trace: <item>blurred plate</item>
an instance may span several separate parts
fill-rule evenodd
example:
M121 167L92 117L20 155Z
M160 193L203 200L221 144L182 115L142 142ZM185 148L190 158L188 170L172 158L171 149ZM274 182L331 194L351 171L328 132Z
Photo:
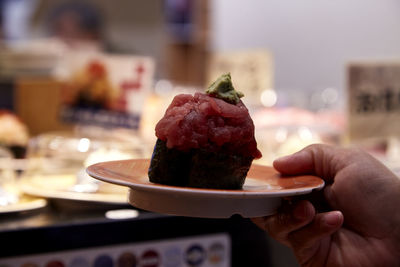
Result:
M183 216L217 218L227 218L237 213L245 217L255 217L269 215L275 213L280 204L283 197L306 194L314 190L320 189L324 186L324 182L321 178L309 175L301 176L282 177L272 167L253 164L249 172L242 190L232 190L206 189L169 186L151 183L148 178L147 173L150 162L149 158L129 160L103 162L89 166L87 172L94 178L111 183L129 187L129 203L138 208L161 213Z
M72 175L42 175L26 176L21 179L19 186L24 193L34 196L60 200L68 200L98 203L117 204L127 204L127 197L126 195L127 191L114 193L104 193L100 192L92 193L84 193L71 191L71 187L76 183L76 176L71 174Z
M46 207L47 203L45 199L33 197L25 196L20 196L19 200L17 203L4 206L0 206L0 214L17 213L31 211L37 210Z

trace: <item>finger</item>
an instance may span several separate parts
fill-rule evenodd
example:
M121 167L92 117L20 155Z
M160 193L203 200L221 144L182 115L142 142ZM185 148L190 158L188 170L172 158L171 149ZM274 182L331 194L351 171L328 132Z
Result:
M323 190L323 194L326 201L325 202L329 203L330 210L340 209L339 208L338 201L334 189L333 191L332 185L326 185ZM327 211L327 209L324 210ZM322 209L321 210L322 212Z
M308 201L303 200L289 208L275 215L259 218L252 218L253 222L268 233L271 237L284 244L289 245L287 237L290 232L295 231L303 227L312 221L315 215L315 210L311 203Z
M297 257L300 259L307 259L311 257L315 254L319 247L320 243L322 239L327 237L337 231L342 225L344 220L343 215L340 211L332 211L330 212L317 214L314 219L312 223L302 228L297 231L291 232L288 236L288 240Z
M314 207L317 213L325 212L330 211L337 209L338 208L332 209L331 202L330 202L333 198L334 197L330 197L334 193L330 194L329 193L329 199L325 193L325 191L329 190L331 191L332 184L328 184L322 189L324 190L315 190L308 194L291 197L293 198L291 199L296 201L303 200L308 200Z
M349 162L345 160L345 157L337 157L338 154L345 155L350 153L342 153L346 150L332 146L320 144L315 144L307 147L302 150L291 155L276 159L273 163L274 168L285 175L306 174L314 174L328 181L332 181L335 174ZM343 152L338 153L339 149Z

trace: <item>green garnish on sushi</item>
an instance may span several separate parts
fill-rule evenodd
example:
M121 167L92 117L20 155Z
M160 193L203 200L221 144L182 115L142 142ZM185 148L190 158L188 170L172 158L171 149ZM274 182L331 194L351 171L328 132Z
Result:
M239 103L240 99L245 95L242 92L238 91L237 92L233 86L230 73L229 73L221 75L215 82L214 82L210 85L206 91L206 94L214 97L219 98L229 103L235 104Z

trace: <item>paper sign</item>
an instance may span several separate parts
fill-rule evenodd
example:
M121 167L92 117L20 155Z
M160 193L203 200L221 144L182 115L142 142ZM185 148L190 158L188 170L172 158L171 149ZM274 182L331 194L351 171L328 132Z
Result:
M252 50L248 51L235 51L231 52L215 53L211 55L207 79L209 85L222 74L230 72L232 77L233 84L236 90L243 92L246 96L242 99L247 104L256 106L261 104L261 93L265 90L273 88L273 62L271 54L265 50Z
M62 120L68 122L84 124L92 124L107 127L120 127L137 129L139 125L143 104L151 88L154 74L154 62L151 58L145 57L96 54L73 54L66 60L65 65L68 70L69 74L63 90L62 106L60 114Z
M400 136L400 62L395 63L369 63L351 64L348 69L348 90L349 136L352 140L369 138L395 136Z

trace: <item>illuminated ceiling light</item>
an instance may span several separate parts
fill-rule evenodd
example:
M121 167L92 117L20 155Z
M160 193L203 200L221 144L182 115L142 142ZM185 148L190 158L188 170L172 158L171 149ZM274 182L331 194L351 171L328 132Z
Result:
M282 127L280 128L279 128L275 134L275 140L280 143L282 143L287 140L288 134L288 130L286 128Z
M155 92L160 95L168 93L173 90L173 86L171 82L167 80L160 80L156 82L155 87Z
M309 128L303 126L298 129L298 135L299 135L301 140L306 141L311 141L313 138L313 134Z
M333 103L337 102L338 98L339 98L338 91L337 89L333 88L327 88L323 90L321 94L322 101L325 103Z
M261 102L263 106L267 107L271 107L275 105L277 101L277 96L276 92L272 89L266 89L268 90L264 90L261 95Z
M87 138L81 138L78 143L77 150L80 152L87 152L89 150L90 144L90 140Z

